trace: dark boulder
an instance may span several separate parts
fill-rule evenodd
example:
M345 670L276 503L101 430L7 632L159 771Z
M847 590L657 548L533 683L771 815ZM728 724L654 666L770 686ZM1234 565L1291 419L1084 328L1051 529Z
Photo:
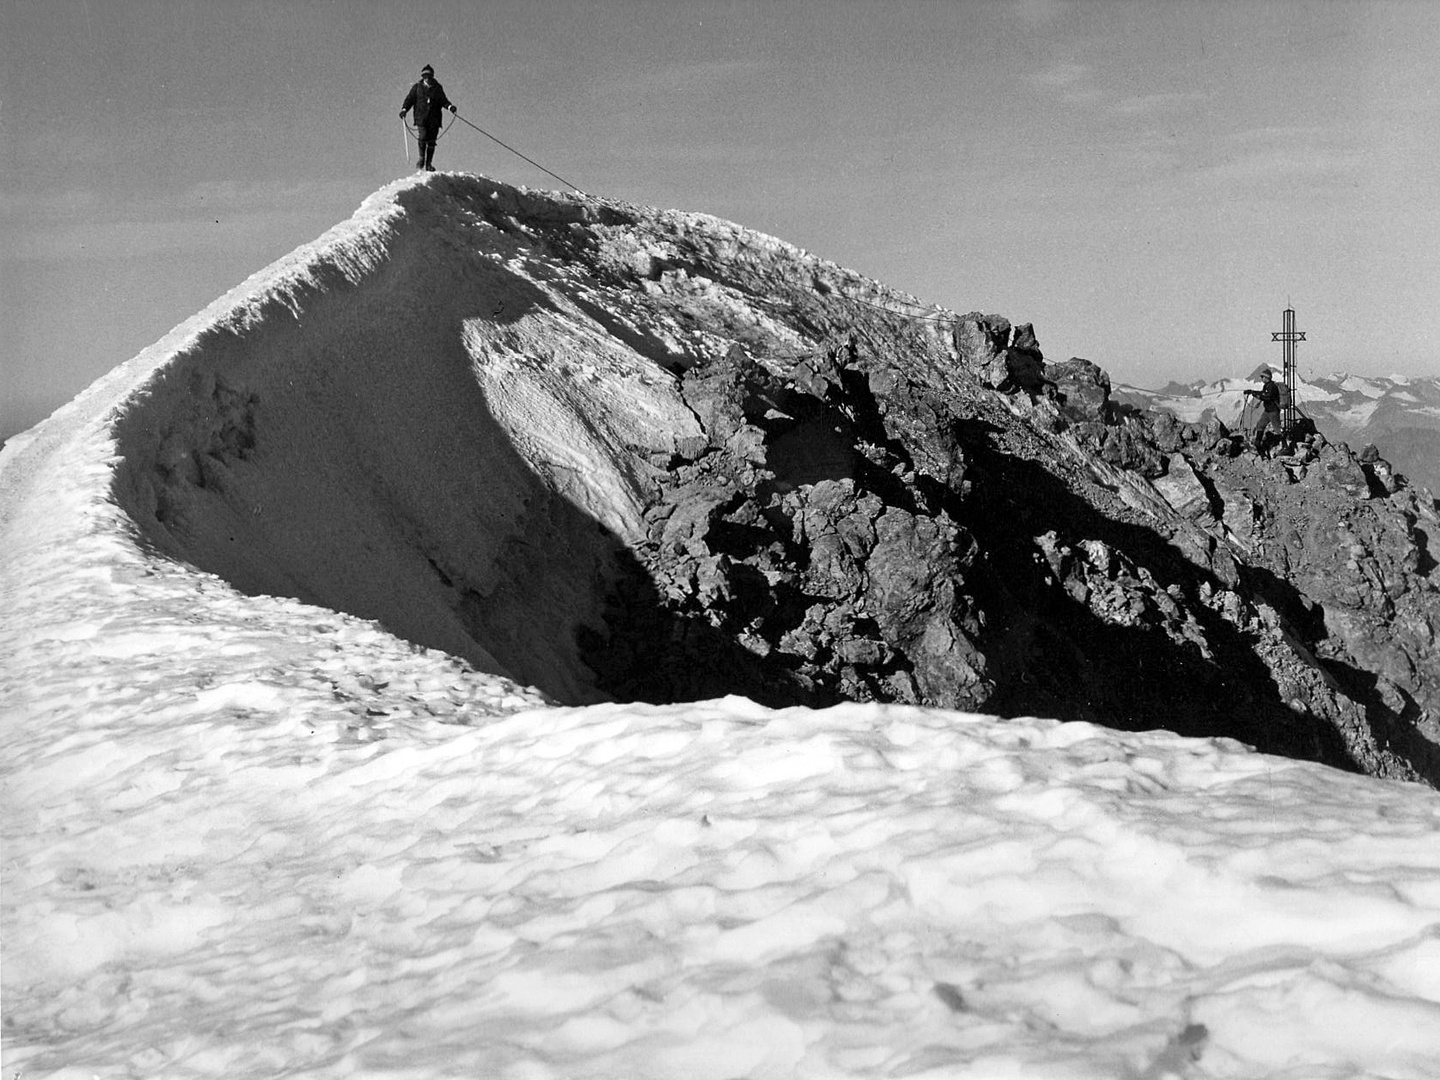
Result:
M1108 373L1090 361L1075 357L1067 361L1045 364L1043 372L1046 382L1054 384L1057 403L1063 415L1074 421L1105 424L1110 418L1109 401L1111 385Z

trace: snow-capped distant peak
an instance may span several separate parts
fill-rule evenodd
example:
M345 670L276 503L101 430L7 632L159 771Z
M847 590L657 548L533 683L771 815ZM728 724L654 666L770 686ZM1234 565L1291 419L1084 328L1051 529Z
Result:
M1300 376L1295 390L1298 407L1327 438L1347 442L1356 450L1373 443L1384 458L1410 479L1433 490L1440 490L1440 455L1435 451L1440 439L1440 378L1409 376L1359 376L1344 371L1323 375L1307 373ZM1228 424L1239 422L1244 390L1254 384L1246 379L1230 377L1184 386L1173 382L1157 392L1119 383L1113 395L1117 400L1140 407L1166 410L1185 422L1198 423L1214 417Z

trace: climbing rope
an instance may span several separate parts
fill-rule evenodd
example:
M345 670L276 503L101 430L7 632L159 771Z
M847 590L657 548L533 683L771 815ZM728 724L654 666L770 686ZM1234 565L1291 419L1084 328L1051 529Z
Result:
M580 194L586 194L581 188L560 176L508 144L456 113L454 117L522 159L565 185L573 191Z
M544 166L457 113L452 113L452 121L437 134L436 142L455 127L454 121L459 120L541 171L557 180L576 193L586 194L582 189ZM401 117L402 124L409 135L419 140L418 129L412 127ZM406 147L406 160L409 160L408 141Z
M895 310L889 307L857 297L844 296L844 299L893 315L918 321L929 322L944 322L949 323L958 321L958 316L952 313L920 314Z
M585 194L582 188L561 176L456 112L452 112L452 121L437 134L436 142L455 127L454 121L459 120L547 175L557 180L576 193ZM844 295L843 299L896 316L922 322L953 323L959 318L953 313L944 312L929 314L897 311L890 307L857 297ZM411 127L402 116L401 121L406 131L419 142L418 129ZM405 158L409 160L408 141L405 145Z

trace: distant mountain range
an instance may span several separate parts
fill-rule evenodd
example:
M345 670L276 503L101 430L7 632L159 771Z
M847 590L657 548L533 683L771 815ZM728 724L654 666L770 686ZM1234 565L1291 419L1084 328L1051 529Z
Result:
M1372 443L1383 458L1416 485L1428 487L1433 495L1440 496L1440 378L1363 377L1339 373L1324 377L1302 378L1296 390L1300 409L1329 440L1346 442L1357 453ZM1160 408L1187 422L1203 422L1213 416L1234 428L1243 406L1243 391L1256 385L1254 379L1227 378L1216 382L1170 383L1156 392L1120 384L1112 392L1112 400L1142 408Z

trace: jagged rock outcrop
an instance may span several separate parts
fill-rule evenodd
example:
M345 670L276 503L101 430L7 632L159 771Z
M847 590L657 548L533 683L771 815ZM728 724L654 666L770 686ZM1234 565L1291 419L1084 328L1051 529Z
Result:
M663 701L690 695L697 680L719 692L743 692L769 702L860 700L981 702L988 695L984 659L972 641L979 628L962 587L976 544L946 513L906 487L916 476L908 457L868 442L853 400L839 388L856 348L847 343L802 360L777 374L736 349L683 371L679 387L708 436L704 451L676 453L659 479L657 498L646 514L650 534L636 549L647 578L609 612L609 635L590 655L605 686L622 695ZM664 665L635 643L664 630L648 605L634 600L649 585L657 589L669 611L691 623ZM942 472L951 483L961 482L954 453Z
M837 339L798 357L755 359L738 346L677 373L683 394L708 434L703 455L679 454L658 484L650 540L638 549L641 565L685 630L654 651L634 643L661 630L646 604L613 604L606 648L592 654L603 684L615 691L664 701L694 690L737 690L769 701L898 700L1007 711L1039 711L1140 725L1159 714L1182 731L1234 734L1266 747L1403 777L1428 772L1430 750L1424 737L1402 749L1392 730L1403 714L1371 702L1330 670L1311 624L1294 626L1286 599L1259 588L1250 561L1266 533L1266 495L1237 482L1238 442L1221 424L1181 425L1169 417L1108 416L1105 373L1086 361L1044 366L1033 397L1016 357L1038 352L1031 329L1016 330L1002 317L971 314L956 321L954 367L933 349L898 348L860 320L828 326ZM1339 470L1328 453L1315 478L1346 500L1364 496L1355 473ZM667 648L672 662L652 663Z
M1166 476L1154 482L1170 504L1206 529L1218 530L1242 558L1243 575L1252 597L1275 613L1270 619L1313 658L1329 685L1361 705L1378 738L1434 779L1440 742L1440 666L1436 660L1436 640L1440 633L1440 602L1433 545L1440 534L1440 517L1427 493L1410 490L1374 451L1358 454L1315 433L1269 457L1235 453L1197 436L1169 460ZM1147 414L1147 419L1169 430L1175 421L1166 414Z
M1041 387L1046 377L1043 357L1031 324L1012 326L1003 316L972 313L960 319L956 333L956 342L962 363L984 384L998 390L1009 391L1018 389L1033 393Z
M1073 422L1105 424L1110 418L1109 401L1111 386L1108 374L1096 364L1081 358L1073 357L1068 361L1044 364L1043 372L1045 380L1054 386L1054 393L1062 415Z
M805 351L738 341L677 373L682 393L708 434L705 452L669 461L647 516L653 528L636 555L676 622L664 649L636 648L654 617L647 605L612 604L606 641L631 657L628 664L599 649L592 657L608 689L656 699L733 689L769 701L898 700L1010 712L1045 712L1120 725L1163 722L1182 731L1231 734L1265 747L1390 775L1440 777L1434 750L1433 662L1394 642L1395 633L1316 592L1310 599L1269 565L1277 492L1295 487L1283 462L1257 462L1219 421L1185 425L1166 415L1110 415L1108 375L1087 360L1045 365L1032 328L978 312L955 319L951 342L937 342L864 307L821 317L805 299L784 294L800 326L827 339ZM1364 511L1370 491L1357 464L1322 441L1310 468L1312 486ZM1429 568L1413 557L1406 642L1422 640L1437 598ZM1361 686L1351 670L1370 672L1397 691ZM1312 528L1301 545L1335 546Z

